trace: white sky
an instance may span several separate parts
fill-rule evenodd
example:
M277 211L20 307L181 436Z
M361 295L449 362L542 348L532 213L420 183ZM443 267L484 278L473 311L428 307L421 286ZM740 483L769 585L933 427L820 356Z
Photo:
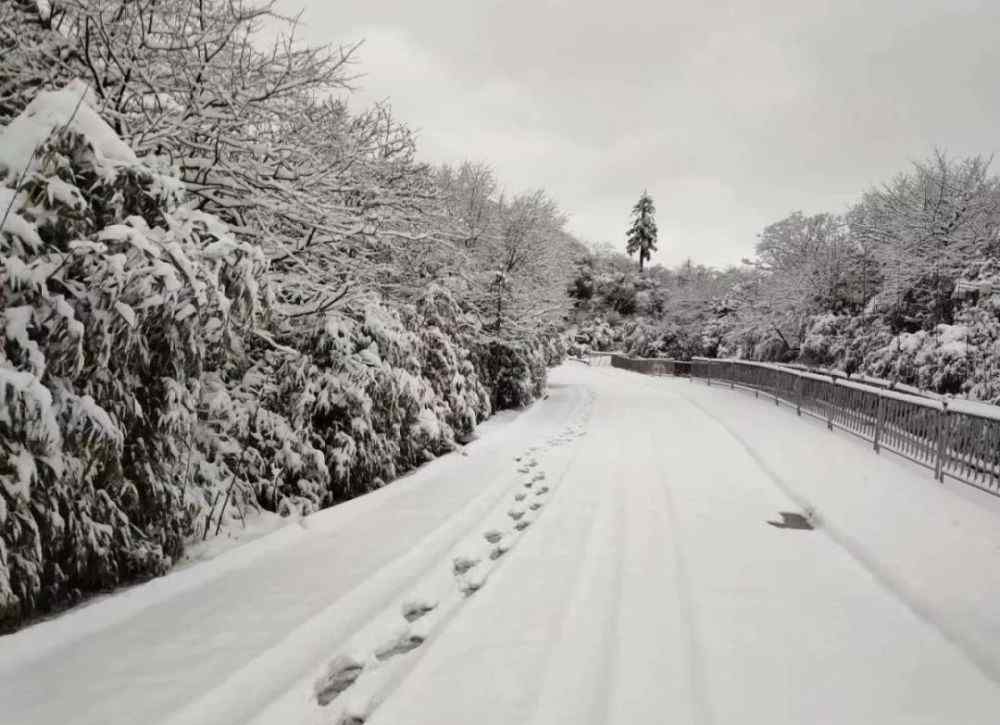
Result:
M572 2L568 0L278 0L283 12L303 11L304 37L311 42L350 43L364 39L357 69L364 74L352 105L389 98L397 116L417 131L421 158L434 162L486 161L510 192L544 187L570 215L570 230L582 238L623 248L630 207L646 187L657 203L661 250L654 259L671 265L687 259L723 266L751 254L759 230L790 212L841 211L866 188L890 177L937 146L957 155L994 152L1000 144L1000 0L800 0Z

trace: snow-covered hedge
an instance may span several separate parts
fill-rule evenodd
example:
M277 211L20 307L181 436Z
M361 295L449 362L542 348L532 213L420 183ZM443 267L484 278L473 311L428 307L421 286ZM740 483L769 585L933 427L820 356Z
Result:
M598 317L592 319L588 319L581 323L574 336L574 342L579 348L602 352L622 349L627 333L634 326L632 322L622 326L619 319L611 319L618 324L612 325L606 317Z
M0 194L5 217L1 239L4 331L0 353L0 387L4 403L0 431L0 623L80 597L81 592L164 571L180 550L205 493L180 466L194 446L193 431L211 374L241 355L244 336L264 313L257 280L266 264L259 250L237 242L216 219L177 205L177 184L138 161L89 105L84 85L77 83L62 91L42 93L0 135L0 168L5 186Z
M809 319L800 355L800 362L821 367L831 367L850 373L863 370L870 355L889 344L892 338L891 330L882 318L872 315L857 316L824 314Z
M883 318L873 315L854 316L838 315L822 315L811 318L800 361L895 381L938 393L952 394L995 403L1000 402L1000 305L995 294L962 307L956 314L954 324L939 324L929 330L893 333Z
M476 425L495 409L525 405L543 391L546 367L565 354L559 343L543 337L515 342L490 338L446 290L433 286L414 304L391 303L370 295L324 313L299 317L280 314L276 284L289 284L289 275L273 278L263 249L234 235L219 219L189 206L177 179L155 159L138 159L95 111L85 85L76 82L61 91L40 93L0 134L0 302L0 631L35 614L71 604L88 593L163 573L191 542L211 535L256 509L305 513L371 489L470 438Z

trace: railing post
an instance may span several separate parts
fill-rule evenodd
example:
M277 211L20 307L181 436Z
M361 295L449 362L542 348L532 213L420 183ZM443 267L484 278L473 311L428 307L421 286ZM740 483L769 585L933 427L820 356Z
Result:
M948 431L948 427L947 422L949 413L946 401L942 401L942 409L938 418L937 443L937 447L935 467L935 478L939 481L943 483L944 478L943 469L944 458L946 450L946 442Z
M877 407L875 433L874 434L873 447L876 453L880 452L880 443L884 426L885 410L885 398L879 394Z
M711 363L707 361L705 365L706 377L706 382L708 386L711 386Z
M796 412L798 416L801 416L801 410L803 398L804 378L796 376L795 381L796 407Z
M831 394L827 403L827 424L828 430L833 430L833 414L834 406L833 399L835 396L836 386L835 379L831 378Z

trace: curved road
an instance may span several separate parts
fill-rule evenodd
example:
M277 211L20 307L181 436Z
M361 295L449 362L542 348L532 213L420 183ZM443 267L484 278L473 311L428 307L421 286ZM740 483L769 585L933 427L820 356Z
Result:
M549 397L524 413L487 424L479 441L379 491L303 520L241 548L0 640L0 723L369 723L373 725L728 723L996 723L1000 706L1000 577L993 563L1000 549L1000 512L993 499L935 483L929 474L744 393L573 363L553 371ZM810 520L815 529L781 526L783 511L793 524Z

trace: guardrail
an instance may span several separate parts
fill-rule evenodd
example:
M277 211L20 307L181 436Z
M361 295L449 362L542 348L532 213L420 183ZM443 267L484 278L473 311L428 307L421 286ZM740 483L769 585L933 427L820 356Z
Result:
M835 376L825 376L770 364L745 361L695 358L690 367L690 377L703 379L709 384L721 384L753 391L758 398L763 393L778 405L784 403L794 408L799 415L806 414L825 421L828 427L841 429L871 442L876 452L886 449L933 470L936 479L942 481L947 476L1000 497L1000 408L993 412L988 406L914 395L875 387Z
M671 359L649 358L634 358L619 354L611 354L611 366L649 375L688 376L691 370L691 363L687 361L680 361Z

